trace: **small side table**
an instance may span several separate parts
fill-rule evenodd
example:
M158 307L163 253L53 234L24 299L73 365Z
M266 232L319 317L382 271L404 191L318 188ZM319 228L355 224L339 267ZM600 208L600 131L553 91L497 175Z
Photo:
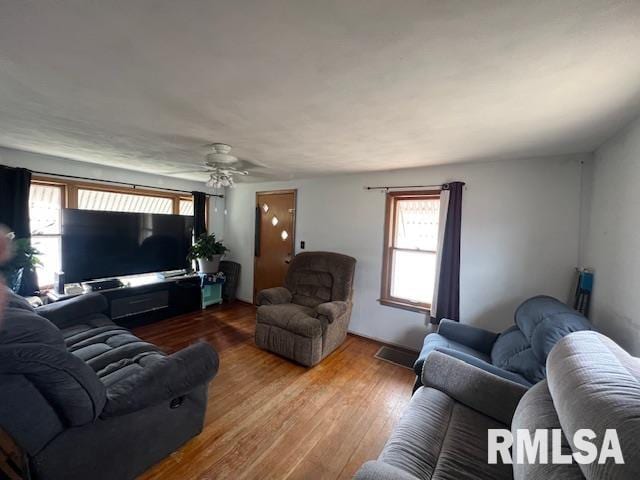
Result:
M222 297L222 286L225 281L225 277L219 273L217 274L209 274L199 273L201 284L202 310L213 304L221 304L223 300Z

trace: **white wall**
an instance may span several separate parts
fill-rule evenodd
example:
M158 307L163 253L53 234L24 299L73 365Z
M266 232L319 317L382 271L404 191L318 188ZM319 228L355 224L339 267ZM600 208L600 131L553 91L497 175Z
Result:
M202 191L206 193L215 193L212 189L207 188L204 183L196 182L157 175L81 162L64 158L34 153L0 147L0 165L26 168L32 170L53 174L79 176L102 180L107 180L144 185L159 188L167 188L188 191ZM218 208L218 212L214 211L214 201L210 198L209 225L219 238L224 238L224 209L225 199L218 198L215 202Z
M588 155L549 158L451 165L382 173L357 174L284 182L242 184L227 192L226 242L231 249L231 257L242 264L238 298L251 302L253 277L253 243L255 192L285 188L298 188L296 243L305 240L307 250L331 250L354 256L358 261L355 282L355 303L350 329L355 333L414 348L419 348L426 331L424 315L379 305L384 215L384 193L363 190L365 185L399 185L438 184L459 179L468 183L463 195L463 213L461 267L461 321L498 331L511 325L514 308L528 296L544 293L566 300L570 289L578 253L581 171L582 162L589 159Z
M595 153L589 199L591 213L588 226L588 233L583 263L596 269L591 317L597 328L635 355L640 355L640 117L598 149Z

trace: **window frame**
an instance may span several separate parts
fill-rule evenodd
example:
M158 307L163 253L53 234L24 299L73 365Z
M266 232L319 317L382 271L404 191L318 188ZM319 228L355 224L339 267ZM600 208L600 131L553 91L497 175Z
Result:
M56 187L60 189L60 209L66 208L67 202L68 202L66 185L62 182L33 176L31 182L31 184L53 187ZM30 230L30 239L45 238L58 238L61 246L62 231L60 228L60 232L56 234L33 234ZM40 290L46 290L52 288L54 284L46 284L38 286Z
M89 190L135 195L150 196L168 198L172 200L172 214L180 215L180 201L183 200L193 201L193 196L184 193L176 192L171 192L160 189L141 188L129 186L121 186L97 182L85 182L45 176L35 175L32 178L32 183L61 186L63 189L63 203L62 208L78 208L78 189ZM208 228L208 201L205 207L206 211L205 222Z
M78 208L78 190L81 189L133 195L152 196L172 199L172 214L180 215L180 201L183 200L193 201L193 196L184 193L134 187L120 186L97 182L85 182L68 179L38 175L32 175L31 184L34 184L59 187L61 190L61 209L68 208ZM209 205L206 201L205 208L205 224L208 229L209 223ZM59 234L53 234L31 235L32 238L45 237L62 237L62 232ZM53 287L53 285L44 285L40 286L41 290L46 290Z
M391 289L393 266L393 254L394 250L414 251L429 253L438 253L435 251L414 249L398 248L394 246L395 241L397 202L400 200L410 200L439 199L441 194L441 190L416 190L414 191L391 191L386 193L385 217L382 272L381 287L381 291L379 303L383 305L421 313L426 313L430 311L431 304L423 302L414 302L407 299L391 296Z

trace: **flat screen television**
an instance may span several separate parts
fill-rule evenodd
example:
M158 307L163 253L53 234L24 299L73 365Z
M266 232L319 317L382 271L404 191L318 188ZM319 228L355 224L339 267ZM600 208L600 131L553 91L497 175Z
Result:
M62 220L62 266L66 282L71 283L128 275L183 269L190 267L186 257L192 241L193 217L176 215L112 212L70 209L63 209Z

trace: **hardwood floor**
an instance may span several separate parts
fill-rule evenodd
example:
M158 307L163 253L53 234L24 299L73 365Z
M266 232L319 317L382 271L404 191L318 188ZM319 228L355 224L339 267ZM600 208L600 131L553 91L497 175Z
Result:
M136 334L171 353L201 339L211 343L220 354L220 370L210 386L207 415L203 432L179 450L144 474L141 479L349 479L365 460L376 458L410 398L414 378L411 371L373 358L380 344L351 334L342 346L316 367L308 369L257 348L253 342L255 307L238 302L231 305L211 307L204 312L174 318L135 329Z

